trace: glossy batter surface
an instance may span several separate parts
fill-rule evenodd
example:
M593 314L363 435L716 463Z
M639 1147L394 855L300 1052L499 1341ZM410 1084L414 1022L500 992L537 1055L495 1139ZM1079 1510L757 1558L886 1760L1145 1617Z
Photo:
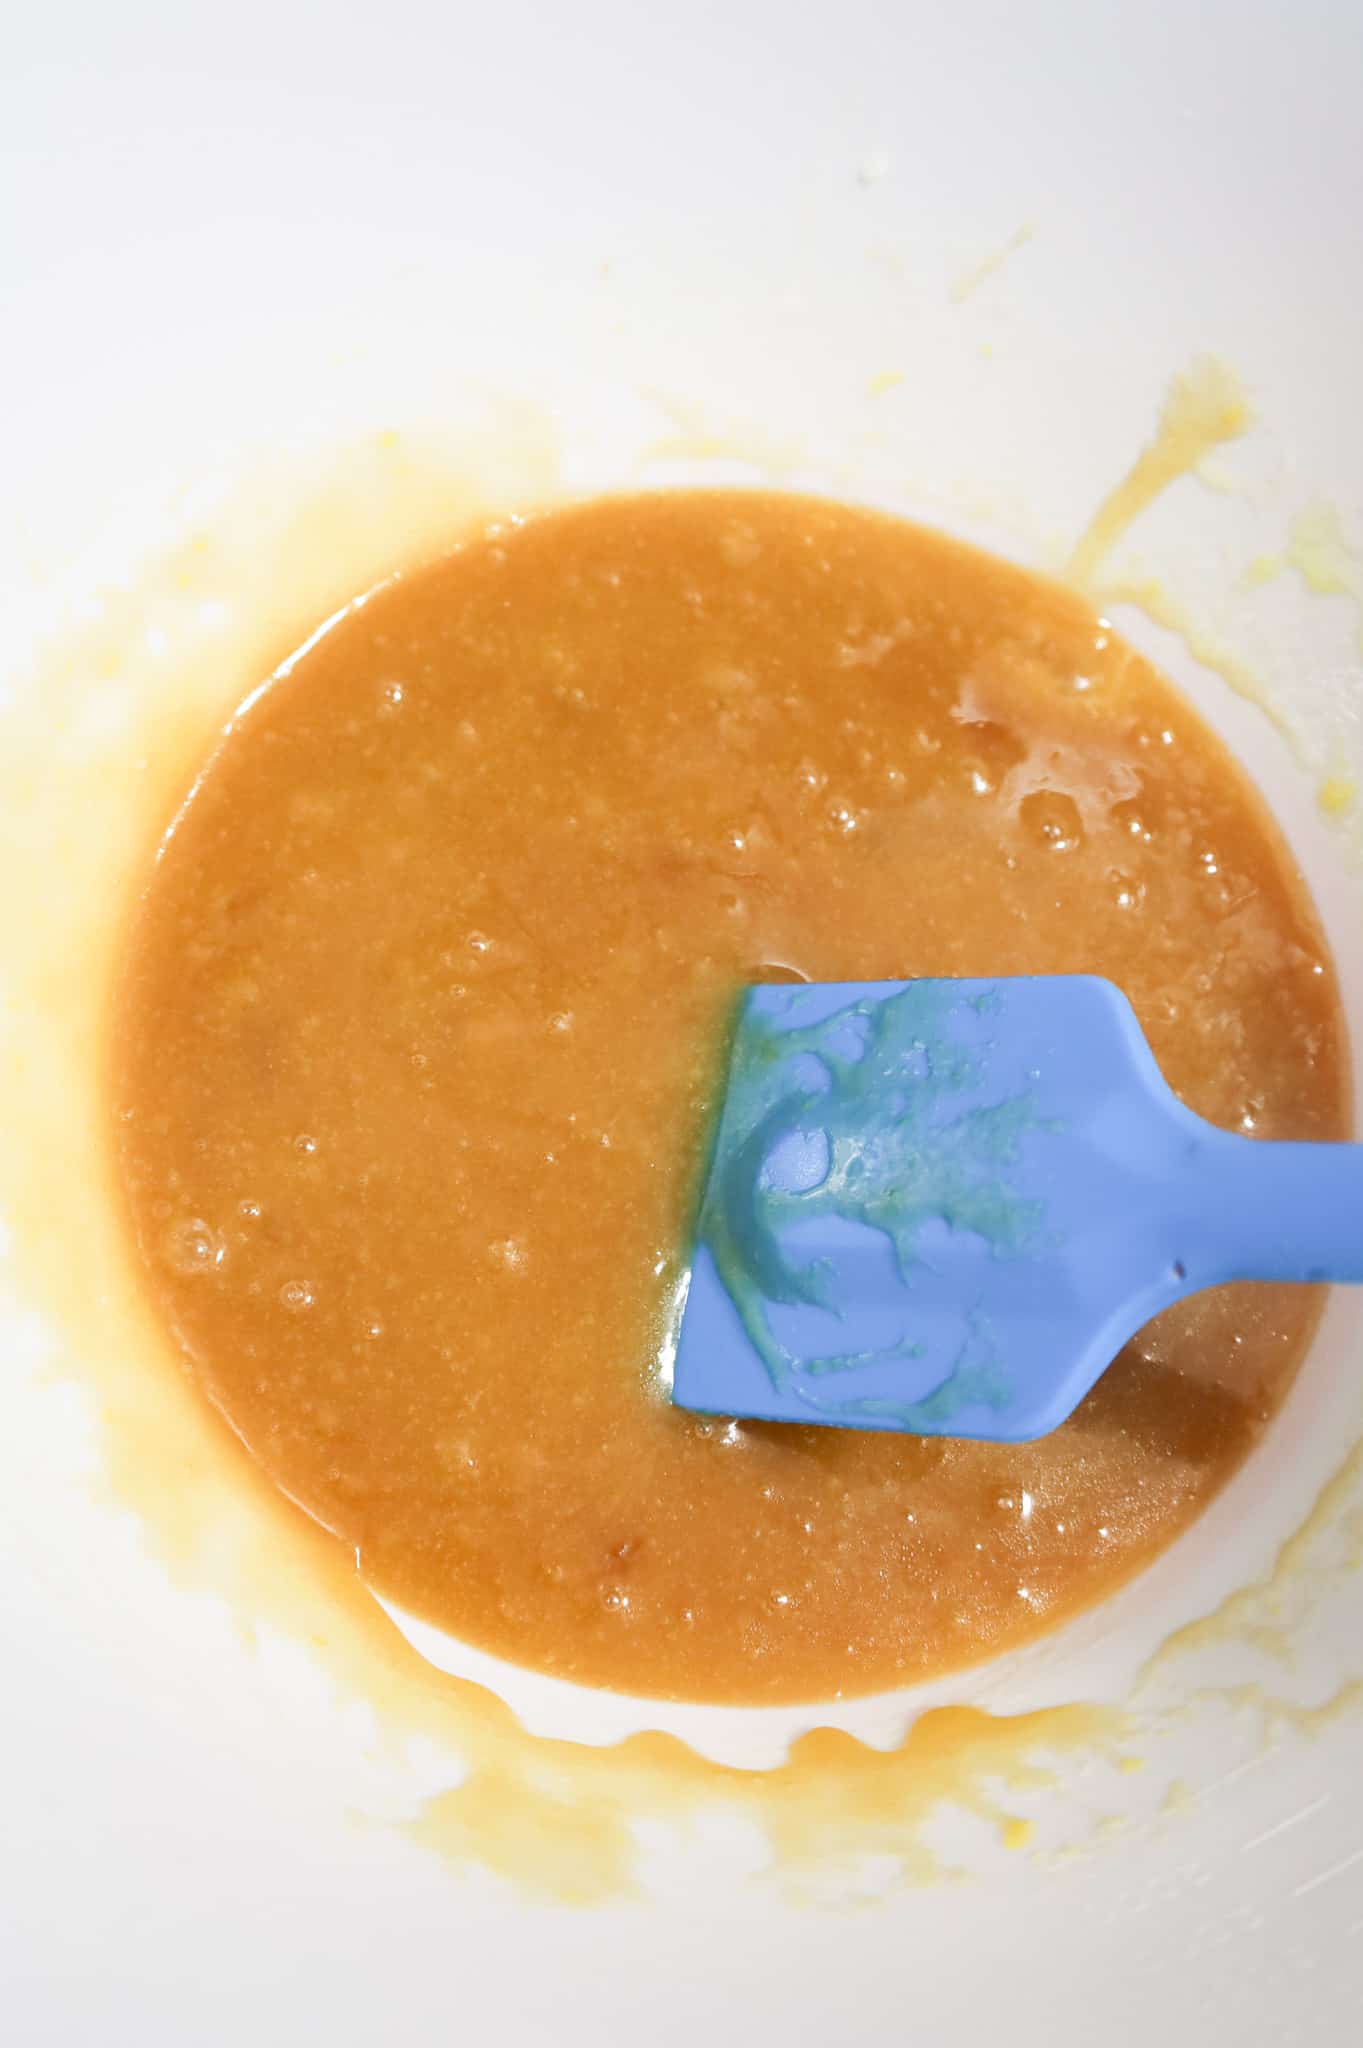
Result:
M1257 798L1183 700L1069 594L934 535L825 502L756 493L679 493L598 501L496 530L354 606L240 715L178 816L136 914L110 1027L111 1108L118 1159L145 1280L190 1371L280 1486L337 1535L378 1590L489 1649L563 1675L636 1692L756 1702L847 1694L909 1681L1022 1641L1102 1596L1170 1541L1227 1478L1270 1419L1308 1343L1320 1302L1311 1289L1229 1288L1172 1311L1134 1342L1064 1429L1015 1448L710 1421L672 1410L658 1385L735 989L748 979L1098 971L1127 989L1172 1086L1209 1118L1265 1137L1345 1135L1344 1039L1331 963L1292 863Z

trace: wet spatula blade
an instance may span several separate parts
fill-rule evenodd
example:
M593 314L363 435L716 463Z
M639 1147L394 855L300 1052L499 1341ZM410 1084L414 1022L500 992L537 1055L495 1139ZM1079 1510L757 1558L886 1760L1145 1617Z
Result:
M676 1404L723 1415L1000 1440L1034 1438L1059 1425L1140 1325L1186 1293L1235 1278L1363 1279L1363 1147L1264 1143L1215 1129L1180 1103L1165 1084L1126 997L1099 977L1041 977L752 987L742 999L697 1227L692 1270L672 1368Z

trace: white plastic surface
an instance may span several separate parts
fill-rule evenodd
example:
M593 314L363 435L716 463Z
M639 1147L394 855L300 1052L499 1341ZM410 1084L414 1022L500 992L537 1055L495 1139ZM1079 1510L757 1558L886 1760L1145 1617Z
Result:
M1150 434L1169 377L1208 348L1228 357L1251 390L1261 425L1145 515L1122 558L1231 630L1303 723L1305 769L1266 721L1138 616L1122 623L1195 693L1272 792L1324 903L1356 1027L1363 1029L1362 889L1347 840L1314 807L1321 774L1363 771L1357 605L1281 577L1244 609L1246 564L1280 550L1296 513L1327 500L1363 547L1363 400L1359 393L1362 14L1351 6L956 0L949 8L738 0L731 7L246 0L228 10L61 0L8 21L0 73L1 671L65 562L112 534L129 539L159 492L278 445L439 419L479 399L554 412L570 483L623 483L650 444L709 439L764 467L919 512L1038 560L1056 559ZM170 1586L129 1519L86 1497L81 1473L97 1454L79 1400L32 1369L43 1337L16 1309L0 1329L0 2032L18 2044L489 2041L563 2048L628 2041L1136 2043L1346 2041L1363 2011L1363 1719L1236 1745L1190 1723L1163 1766L1194 1788L1188 1812L1141 1820L1079 1862L994 1859L971 1883L896 1893L854 1914L798 1908L702 1842L659 1870L650 1902L578 1912L534 1904L353 1817L396 1798L391 1767L344 1725L303 1659L252 1657L218 1606ZM1182 1544L1111 1606L967 1691L1013 1708L1066 1697L1120 1698L1162 1634L1267 1566L1363 1424L1358 1307L1341 1301L1271 1442ZM1294 1688L1313 1701L1363 1672L1363 1586L1344 1577L1303 1621ZM712 1719L701 1735L713 1753L768 1761L790 1729ZM910 1710L902 1699L859 1706L848 1723L888 1743ZM544 1688L512 1678L528 1718L566 1725ZM565 1711L584 1740L616 1732L581 1695ZM0 876L42 915L40 876Z

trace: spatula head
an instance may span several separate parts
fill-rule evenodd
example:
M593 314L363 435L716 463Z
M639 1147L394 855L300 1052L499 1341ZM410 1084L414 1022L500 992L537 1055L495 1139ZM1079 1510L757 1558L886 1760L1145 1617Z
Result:
M1168 1091L1123 994L1093 976L752 987L741 1001L698 1224L692 1271L673 1363L673 1400L686 1408L739 1416L1003 1440L1040 1436L1063 1420L1124 1343L1148 1318L1190 1289L1180 1250L1187 1228L1168 1192L1205 1126Z

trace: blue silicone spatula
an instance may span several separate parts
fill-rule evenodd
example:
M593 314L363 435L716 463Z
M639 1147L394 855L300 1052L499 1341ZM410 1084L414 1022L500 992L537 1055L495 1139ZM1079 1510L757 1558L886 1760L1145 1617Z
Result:
M725 1415L1006 1441L1036 1438L1061 1424L1135 1331L1178 1298L1232 1280L1363 1282L1363 1145L1259 1141L1216 1128L1182 1105L1164 1081L1127 999L1107 980L1084 976L753 986L742 999L698 1222L692 1270L673 1362L672 1399L683 1407Z

